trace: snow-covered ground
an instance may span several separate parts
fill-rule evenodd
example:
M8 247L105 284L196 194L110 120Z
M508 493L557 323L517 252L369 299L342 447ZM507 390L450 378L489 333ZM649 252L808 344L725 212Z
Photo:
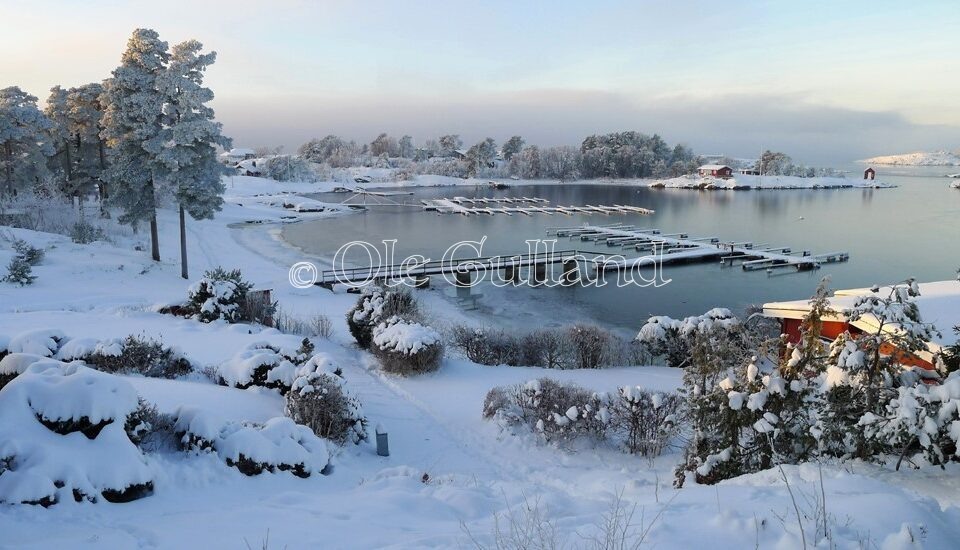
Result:
M814 177L780 176L765 176L737 174L730 178L726 179L707 176L703 177L695 175L682 176L674 178L649 181L648 186L655 188L671 188L717 190L770 189L828 189L851 188L885 188L893 186L879 181L820 176Z
M450 353L437 372L407 379L381 373L374 358L352 346L343 317L357 297L313 288L297 290L287 283L287 268L302 255L278 239L277 224L318 216L350 215L341 209L302 197L337 184L282 184L258 178L229 178L224 211L213 221L188 222L192 279L213 266L237 267L260 288L272 288L283 310L302 316L324 313L334 321L332 338L315 340L317 350L337 362L372 426L381 425L389 434L391 457L378 457L373 441L347 445L333 457L332 473L303 479L282 471L247 477L213 456L163 452L147 454L146 468L154 484L154 495L126 504L62 502L52 507L0 505L0 548L293 548L402 548L495 547L495 533L539 516L565 547L589 547L619 494L627 511L636 507L629 540L663 548L800 548L803 544L847 548L949 548L960 538L960 467L894 472L891 468L855 463L784 467L790 490L777 469L716 484L672 489L672 467L682 459L678 448L650 461L604 445L557 448L520 431L515 435L480 417L484 395L493 387L548 376L607 392L625 384L665 392L679 387L681 374L676 368L627 366L596 371L552 371L536 368L479 366ZM248 325L207 324L155 312L158 305L183 301L190 282L179 278L176 213L166 209L159 214L162 262L150 262L145 236L115 235L111 243L75 244L67 237L18 229L0 228L0 267L11 259L10 238L22 238L46 250L45 260L33 270L38 280L27 288L0 282L0 337L12 337L32 329L57 328L71 338L111 339L139 333L176 346L199 367L219 365L257 341L295 348L302 338ZM283 415L283 399L272 390L227 388L196 375L176 380L124 377L142 398L168 413L188 406L209 410L229 422L264 422ZM447 302L424 293L422 297L437 328L459 315ZM817 538L817 500L822 491L833 543ZM424 177L416 183L448 184L447 179Z
M956 151L943 151L923 152L916 152L903 154L880 156L865 159L859 162L866 164L887 165L918 166L960 166L960 154Z

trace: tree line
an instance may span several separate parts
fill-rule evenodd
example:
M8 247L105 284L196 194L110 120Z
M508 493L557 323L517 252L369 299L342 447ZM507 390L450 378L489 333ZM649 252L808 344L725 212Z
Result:
M152 259L160 260L157 209L166 197L179 205L182 276L187 279L185 220L186 214L197 220L210 218L222 208L224 186L220 178L229 170L217 161L217 149L231 146L209 105L214 93L202 84L205 70L216 61L216 52L203 52L202 43L192 39L170 47L153 29L135 29L117 67L108 79L67 89L54 85L42 111L37 104L38 98L14 86L0 90L0 200L9 200L25 193L76 200L82 216L85 199L96 192L102 216L109 217L109 207L119 210L118 221L135 229L145 224L150 226Z
M499 144L490 136L467 147L459 135L449 134L415 145L411 136L405 135L397 139L383 132L368 144L359 144L334 135L312 139L298 148L298 156L306 161L340 168L359 165L396 168L413 167L420 172L459 177L500 176L513 176L526 179L627 178L672 177L692 173L702 160L689 147L679 144L670 147L658 134L650 135L632 131L587 136L579 147L567 146L543 147L526 143L523 137L516 135Z

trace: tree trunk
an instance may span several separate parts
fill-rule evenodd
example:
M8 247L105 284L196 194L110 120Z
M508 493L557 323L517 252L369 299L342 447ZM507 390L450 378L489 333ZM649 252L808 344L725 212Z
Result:
M13 194L12 160L13 158L12 143L9 139L5 144L5 176L7 193L11 195Z
M103 172L106 168L106 158L103 140L98 138L97 141L99 157L100 173L97 178L100 204L100 217L107 220L110 216L108 209L107 211L106 202L108 195L106 185L103 179Z
M188 270L188 264L185 229L185 213L183 205L181 203L179 210L180 236L181 271L181 277L184 279L189 279Z
M157 262L160 262L158 227L156 215L155 211L151 217L150 223L151 239L151 249L152 259Z

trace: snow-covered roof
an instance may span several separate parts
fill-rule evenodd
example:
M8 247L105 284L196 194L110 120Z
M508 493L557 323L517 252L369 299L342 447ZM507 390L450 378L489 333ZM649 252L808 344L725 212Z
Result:
M708 164L699 167L699 170L718 170L722 169L731 168L730 167L726 165L712 164Z
M920 295L914 299L920 311L922 320L933 325L941 335L934 337L932 343L934 348L951 345L957 342L957 336L952 328L960 324L960 281L951 280L923 283L918 284ZM763 307L764 315L781 318L800 319L810 310L809 300L791 301L766 303ZM834 296L830 298L830 306L837 313L829 320L846 321L842 311L853 307L857 298L872 293L870 288L836 290ZM876 318L866 317L855 322L854 326L869 332L877 329L878 325ZM891 287L883 287L878 292L878 296L887 296Z
M255 153L253 149L245 148L233 148L227 153L231 156L239 156L254 155Z

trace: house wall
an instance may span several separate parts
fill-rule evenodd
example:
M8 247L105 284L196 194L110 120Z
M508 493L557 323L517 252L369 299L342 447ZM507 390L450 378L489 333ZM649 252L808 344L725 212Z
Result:
M907 366L922 368L926 370L934 370L935 366L930 362L912 355L901 352L889 344L883 344L880 350L882 354L894 356L900 364ZM834 321L825 321L822 326L821 337L832 341L845 332L849 332L855 338L863 332L846 322ZM800 341L802 319L781 319L781 332L786 335L789 343L795 344Z

